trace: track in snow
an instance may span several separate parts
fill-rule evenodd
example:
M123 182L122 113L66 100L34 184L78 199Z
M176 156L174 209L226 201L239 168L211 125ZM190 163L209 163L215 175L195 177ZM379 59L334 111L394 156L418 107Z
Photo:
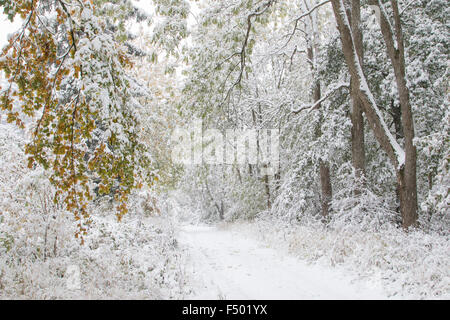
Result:
M198 226L186 226L181 228L179 242L187 248L190 257L186 270L193 278L193 292L189 299L301 299L386 299L379 289L360 281L354 282L352 278L338 269L308 264L298 259L278 252L273 249L263 247L260 243L233 232L212 227Z

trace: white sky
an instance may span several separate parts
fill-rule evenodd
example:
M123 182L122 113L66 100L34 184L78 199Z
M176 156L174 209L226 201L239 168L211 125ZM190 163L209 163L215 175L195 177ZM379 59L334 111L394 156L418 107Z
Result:
M137 7L149 13L153 11L153 5L152 1L146 0L132 0L131 2Z
M6 15L4 15L1 9L0 18L0 46L1 48L7 43L8 35L19 29L21 25L21 23L20 19L16 19L13 24L8 20Z

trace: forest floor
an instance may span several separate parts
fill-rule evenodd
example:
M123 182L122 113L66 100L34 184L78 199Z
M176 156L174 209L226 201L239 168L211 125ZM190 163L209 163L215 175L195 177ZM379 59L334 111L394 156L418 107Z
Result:
M188 259L185 272L193 277L192 282L194 286L188 299L337 299L387 299L379 286L357 279L343 270L307 263L280 251L270 248L256 241L234 231L218 227L202 226L182 226L179 235L179 244L187 249Z

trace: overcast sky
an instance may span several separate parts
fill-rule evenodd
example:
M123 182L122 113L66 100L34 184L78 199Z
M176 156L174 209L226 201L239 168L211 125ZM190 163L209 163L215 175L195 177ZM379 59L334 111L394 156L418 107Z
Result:
M7 40L8 34L12 33L17 30L21 25L21 23L18 18L14 23L11 23L3 13L0 13L0 47L2 47L6 44Z

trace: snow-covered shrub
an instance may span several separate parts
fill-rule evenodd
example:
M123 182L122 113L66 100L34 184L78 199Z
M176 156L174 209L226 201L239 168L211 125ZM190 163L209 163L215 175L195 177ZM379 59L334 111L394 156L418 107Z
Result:
M240 181L231 181L227 185L226 192L227 190L227 210L225 214L225 221L233 221L241 219L252 219L259 213L266 209L266 196L264 192L264 187L262 183L260 183L256 177L245 177Z
M429 229L446 235L450 235L450 138L450 110L447 109L446 114L442 122L444 130L437 133L418 140L418 145L427 158L432 159L439 159L438 165L436 169L436 178L432 181L432 186L423 202L421 204L421 208L425 214L421 218L421 224Z
M338 179L340 182L338 187L334 194L331 203L332 212L329 226L333 228L337 231L378 231L389 226L390 224L394 223L398 214L390 208L389 204L383 197L376 194L367 183L364 177L359 178L355 176L354 170L351 164L344 164L337 173Z
M67 242L45 260L35 255L25 256L17 247L22 244L16 242L16 247L9 250L1 259L1 298L54 299L80 298L85 299L149 299L176 298L182 296L184 279L182 256L177 252L177 244L170 226L158 218L137 218L125 217L121 223L117 222L114 216L99 217L93 216L93 225L83 246L74 240ZM67 286L69 279L66 274L71 266L75 266L80 272L80 287L73 289Z
M2 124L0 130L0 198L0 299L20 298L27 299L57 299L80 298L95 299L114 298L143 299L176 298L184 295L184 282L183 260L182 252L177 247L173 226L168 218L159 216L167 213L160 210L161 206L149 190L138 191L130 196L129 213L119 222L115 215L115 205L105 197L94 201L89 209L92 219L92 223L82 245L74 236L77 228L73 215L61 205L53 202L54 190L49 182L47 173L40 168L28 169L22 147L25 139L22 132L6 124ZM69 286L72 267L79 271L79 286Z

